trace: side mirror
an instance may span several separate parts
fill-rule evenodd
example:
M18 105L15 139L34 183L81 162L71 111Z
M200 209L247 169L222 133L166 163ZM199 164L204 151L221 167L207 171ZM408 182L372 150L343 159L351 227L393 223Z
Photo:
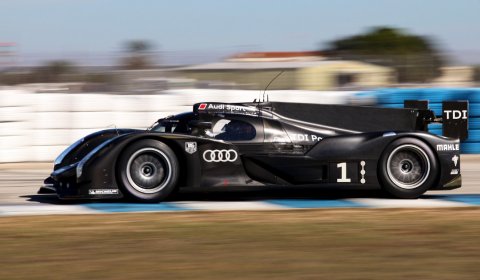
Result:
M203 121L197 120L193 120L189 122L189 125L196 128L207 129L211 129L212 127L212 122Z

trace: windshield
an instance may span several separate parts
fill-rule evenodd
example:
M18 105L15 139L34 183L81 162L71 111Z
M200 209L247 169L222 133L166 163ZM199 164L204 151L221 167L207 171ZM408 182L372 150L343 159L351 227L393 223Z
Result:
M170 133L191 134L192 129L188 124L193 118L193 113L185 113L160 119L151 126L148 130L158 132Z

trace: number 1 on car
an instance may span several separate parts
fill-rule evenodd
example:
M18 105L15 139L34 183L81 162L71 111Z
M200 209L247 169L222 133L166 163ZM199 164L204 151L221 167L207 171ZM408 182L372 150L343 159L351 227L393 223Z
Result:
M351 179L349 178L347 178L347 164L346 162L342 162L337 164L337 168L340 168L341 170L341 178L338 178L337 181L339 183L350 183L351 181Z

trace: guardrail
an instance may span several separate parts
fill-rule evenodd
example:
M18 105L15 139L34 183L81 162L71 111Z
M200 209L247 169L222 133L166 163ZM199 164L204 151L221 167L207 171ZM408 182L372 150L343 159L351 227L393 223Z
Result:
M11 88L0 90L0 162L43 161L52 161L63 150L73 142L90 133L110 127L129 128L146 128L159 118L174 114L192 110L192 104L199 102L245 102L252 101L262 95L262 91L240 90L187 89L163 91L159 94L127 95L123 94L87 93L78 94L68 93L36 93L28 89ZM305 103L344 104L357 92L278 91L268 91L270 101L285 101Z

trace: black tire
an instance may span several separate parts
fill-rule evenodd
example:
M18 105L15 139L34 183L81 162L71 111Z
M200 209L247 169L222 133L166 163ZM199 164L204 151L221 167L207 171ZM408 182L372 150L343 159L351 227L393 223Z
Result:
M385 150L380 158L378 170L379 178L383 190L394 197L410 199L418 198L436 183L439 172L439 167L434 153L428 145L419 139L411 138L402 138L392 142Z
M158 202L163 200L173 192L177 185L179 174L179 165L178 160L172 149L165 144L159 141L149 139L145 139L134 143L126 148L124 152L121 154L117 163L117 176L122 190L126 197L139 201L146 202Z

